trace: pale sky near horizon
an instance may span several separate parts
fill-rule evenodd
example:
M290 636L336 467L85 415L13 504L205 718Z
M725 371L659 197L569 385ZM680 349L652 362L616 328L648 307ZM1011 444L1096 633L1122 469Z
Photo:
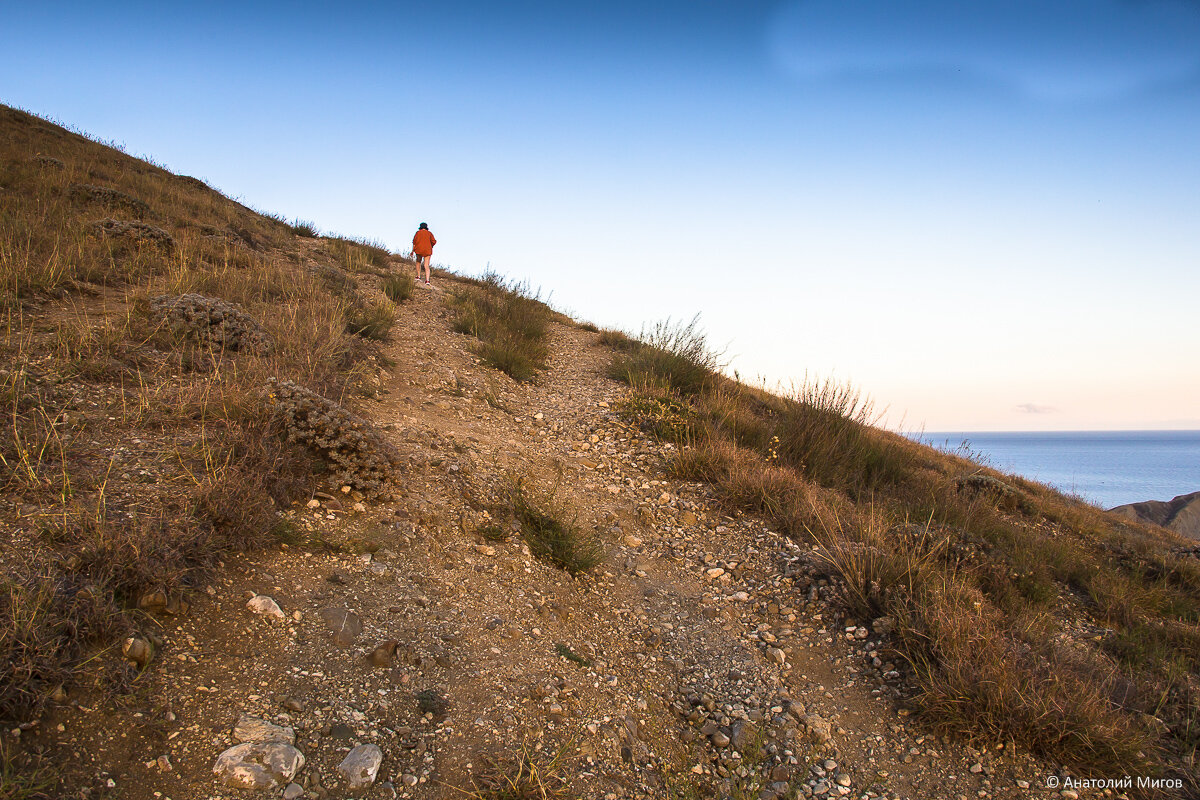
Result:
M434 260L475 275L487 266L536 286L577 317L624 329L695 314L743 378L787 385L814 376L850 381L872 398L889 426L930 431L1200 428L1200 331L1195 310L1200 280L1200 1L1181 0L950 0L898 3L882 0L440 3L16 3L0 0L0 100L115 142L263 210L313 221L324 231L375 239L404 251L419 221L427 221L439 239Z

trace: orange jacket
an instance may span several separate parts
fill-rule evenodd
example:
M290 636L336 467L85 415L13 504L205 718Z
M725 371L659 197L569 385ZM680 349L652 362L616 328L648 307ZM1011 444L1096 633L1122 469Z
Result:
M431 256L433 247L436 243L436 239L428 229L420 229L415 234L413 240L413 254L420 257Z

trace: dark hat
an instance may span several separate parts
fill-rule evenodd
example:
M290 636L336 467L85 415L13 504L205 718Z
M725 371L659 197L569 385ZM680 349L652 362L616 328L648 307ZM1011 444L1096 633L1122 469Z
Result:
M419 225L419 229L428 229L428 227L427 223L423 222L422 221Z

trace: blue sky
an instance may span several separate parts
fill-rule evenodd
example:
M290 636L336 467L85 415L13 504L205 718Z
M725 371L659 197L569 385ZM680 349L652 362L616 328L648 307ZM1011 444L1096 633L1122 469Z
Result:
M0 99L118 142L259 208L314 221L323 230L377 239L403 250L419 221L427 221L440 240L434 259L473 274L491 267L544 288L557 305L599 324L638 330L645 322L700 313L714 343L725 346L741 376L788 384L815 376L852 381L887 411L886 423L910 430L1200 428L1200 327L1192 320L1200 279L1200 7L1194 0L992 0L894 3L883 0L633 3L250 3L0 4Z

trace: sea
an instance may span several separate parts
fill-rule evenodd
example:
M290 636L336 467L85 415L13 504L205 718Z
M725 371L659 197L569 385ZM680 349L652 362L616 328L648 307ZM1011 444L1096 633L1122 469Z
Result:
M1200 491L1200 431L1135 431L1065 432L975 432L914 434L913 438L942 450L964 455L1000 471L1019 475L1048 485L1105 509L1124 504L1152 500L1169 500L1179 495Z

